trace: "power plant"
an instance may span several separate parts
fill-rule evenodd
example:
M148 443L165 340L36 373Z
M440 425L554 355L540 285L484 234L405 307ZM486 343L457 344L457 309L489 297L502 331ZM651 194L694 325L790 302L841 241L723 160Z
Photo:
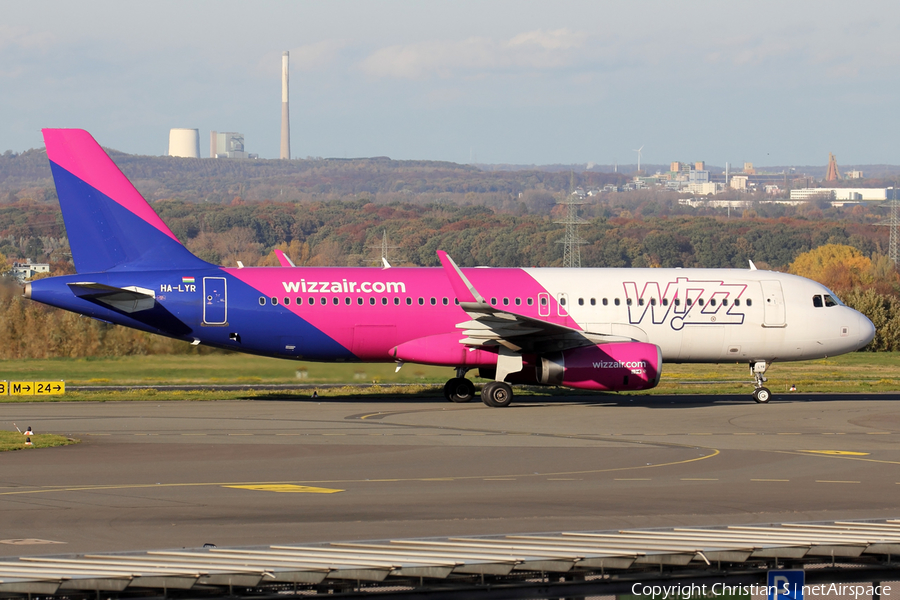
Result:
M213 130L210 134L210 158L258 158L258 154L245 152L243 133L233 132L220 132ZM177 157L200 158L199 129L174 128L170 129L168 155ZM289 93L289 51L284 51L282 55L282 111L281 126L280 159L291 159L290 144Z
M280 159L290 160L290 134L289 111L289 51L284 51L282 57L282 106L281 129Z
M199 129L176 128L170 129L168 152L169 156L193 158L200 158Z

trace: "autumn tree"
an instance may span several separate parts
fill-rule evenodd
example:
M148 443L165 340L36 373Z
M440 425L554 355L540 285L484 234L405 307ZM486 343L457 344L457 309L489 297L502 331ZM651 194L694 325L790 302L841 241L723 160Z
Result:
M827 244L799 255L789 266L789 272L810 279L814 280L839 293L848 291L852 289L869 285L874 282L873 262L854 247L837 244Z

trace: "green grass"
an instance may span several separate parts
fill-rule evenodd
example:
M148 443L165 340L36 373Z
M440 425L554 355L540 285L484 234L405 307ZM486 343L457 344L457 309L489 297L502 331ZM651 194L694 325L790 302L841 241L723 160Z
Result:
M0 431L0 451L21 450L62 446L77 443L77 441L67 437L51 434L39 434L31 436L32 444L30 447L25 445L25 436L17 431Z
M68 386L147 385L183 384L210 385L243 384L278 384L303 386L329 383L370 384L366 387L320 388L319 396L350 398L363 395L440 395L440 386L454 374L451 368L406 364L397 374L393 364L310 363L234 354L215 354L203 356L164 355L98 359L0 360L0 380L21 381L41 381L64 380ZM900 353L855 353L839 357L798 363L777 363L769 369L767 386L776 394L786 392L792 383L802 392L877 392L900 391ZM665 364L660 385L649 393L676 394L749 394L752 388L748 364L723 363L690 365ZM116 400L206 400L271 396L290 392L253 391L166 391L146 390L79 392L70 390L63 396L0 396L0 401L15 402L31 401ZM560 395L584 392L551 389L517 392ZM394 383L415 384L407 387L391 387ZM312 391L304 390L296 393L307 397Z
M237 354L212 354L203 356L181 355L160 355L111 358L20 360L0 361L0 380L19 381L43 381L64 380L69 385L138 385L165 384L338 383L403 383L444 382L452 371L448 368L407 364L396 374L394 364L327 363L301 362Z

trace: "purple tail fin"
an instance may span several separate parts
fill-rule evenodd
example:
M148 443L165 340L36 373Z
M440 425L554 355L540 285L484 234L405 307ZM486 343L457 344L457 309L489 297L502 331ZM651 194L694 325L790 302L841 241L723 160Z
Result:
M184 247L89 133L79 129L44 129L43 134L76 269L79 273L100 272L114 269L129 270L147 270L210 266L195 256Z

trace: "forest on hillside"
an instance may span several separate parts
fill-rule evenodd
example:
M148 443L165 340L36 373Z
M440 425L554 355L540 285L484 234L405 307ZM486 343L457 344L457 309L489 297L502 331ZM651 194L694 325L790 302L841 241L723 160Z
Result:
M237 161L136 157L112 152L113 157L179 239L195 254L215 264L277 265L274 248L282 249L300 266L380 266L382 240L388 240L387 257L393 265L437 266L437 249L446 250L461 266L562 266L565 204L569 188L613 182L622 175L592 173L486 172L461 164L382 159L279 161ZM730 194L748 202L743 209L694 208L678 203L682 195L672 191L639 190L586 197L577 209L584 222L578 229L582 267L748 267L751 260L760 268L787 270L802 256L832 246L852 249L854 258L829 259L839 266L806 274L822 282L866 312L883 330L871 349L900 349L900 288L895 267L887 260L889 229L882 226L888 210L873 203L840 208L818 199L798 206L764 203L764 196ZM0 156L0 230L0 272L5 262L26 259L50 263L54 275L74 272L65 228L43 150ZM0 358L190 351L175 343L113 328L22 300L8 280L0 294L0 324L5 332L28 332L0 344ZM839 265L870 261L852 272Z
M152 205L174 233L193 253L216 264L234 264L238 259L246 265L274 264L273 248L283 248L298 265L354 266L379 263L381 242L385 233L390 243L389 260L399 265L437 265L436 249L447 250L462 266L561 266L564 226L558 223L565 211L550 194L528 193L525 199L533 202L533 209L506 211L476 205L395 203L381 204L361 199L314 202L233 202L229 204L194 203L178 200L157 201ZM873 226L884 217L878 208L831 209L813 205L801 207L761 206L757 211L775 213L763 217L752 209L730 218L680 206L675 199L649 198L627 200L623 197L582 207L586 222L580 226L582 266L591 267L745 267L750 259L760 265L782 270L801 253L829 243L851 245L867 255L887 253L888 228ZM0 204L0 252L9 257L52 263L58 273L69 260L65 229L57 202L25 200Z

